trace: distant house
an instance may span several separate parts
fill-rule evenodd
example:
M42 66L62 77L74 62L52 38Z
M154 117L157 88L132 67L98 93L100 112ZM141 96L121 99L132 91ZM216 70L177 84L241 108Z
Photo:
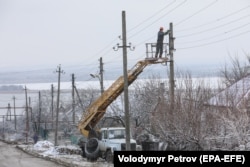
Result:
M220 150L223 149L236 149L241 145L245 145L249 142L250 134L249 117L250 119L250 74L230 86L226 88L208 100L209 101L205 104L208 108L206 113L207 114L203 113L203 127L207 127L209 121L215 121L209 124L213 126L213 130L212 136L208 136L207 138L210 142L210 148L214 147ZM214 143L210 141L214 140Z
M222 91L217 94L208 100L207 104L206 105L210 106L226 108L229 107L234 107L237 109L248 109L250 106L249 100L250 98L250 75L247 75L249 76L243 78L232 85L226 88Z

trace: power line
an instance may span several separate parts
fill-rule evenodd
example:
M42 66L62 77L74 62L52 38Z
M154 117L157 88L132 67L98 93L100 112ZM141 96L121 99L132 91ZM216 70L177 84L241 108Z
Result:
M203 8L199 10L190 16L189 16L182 20L178 22L174 25L175 27L180 24L188 20L198 14L204 11L211 6L218 2L218 0L215 0L215 1L209 4Z
M179 43L180 44L187 44L188 42L188 44L202 41L207 40L211 40L213 38L219 38L217 37L222 36L228 33L230 33L236 30L238 30L245 27L246 26L250 24L250 22L248 23L247 23L243 25L241 25L235 28L229 30L222 33L217 34L213 36L210 36L210 37L198 40L190 41Z
M249 6L242 8L229 14L217 19L207 23L191 27L179 30L178 30L175 32L180 32L184 31L191 30L206 26L215 22L217 22L225 19L231 16L239 13L246 9L248 9L250 6L249 4Z
M189 16L176 24L176 25L180 24L185 21L191 18L208 8L218 2L217 1L217 0L209 4L203 8L199 10L190 16ZM218 19L215 20L217 21L227 18L240 12L250 7L250 6L246 6L248 7L245 7L241 9L227 15ZM155 36L155 35L143 41L136 45L137 46L139 46L147 41L154 38ZM163 15L159 18L153 22L150 24L152 24L163 18L165 15L170 13L171 11L169 12L164 15ZM183 5L181 4L187 2L185 1L183 2L174 8L175 9L181 5ZM249 16L247 15L248 16L244 16L238 19L242 19ZM143 32L141 31L143 30L139 31L135 34L138 35L140 31L141 32ZM136 35L132 35L133 38ZM215 27L217 28L220 26ZM226 25L225 23L224 27ZM226 23L229 24L231 23ZM229 32L224 32L227 33ZM156 14L158 14L157 12ZM222 24L221 26L223 26Z
M154 14L144 20L140 23L129 30L128 29L128 34L131 30L132 31L140 26L149 20L157 15L164 10L165 10L177 1L175 0L174 1L168 4Z
M241 36L250 32L250 30L243 32L232 36L230 37L219 40L206 43L199 45L193 46L182 48L178 48L178 50L181 50L195 48L205 46L210 45L221 42L231 39Z
M136 26L132 29L129 31L131 31L135 29L150 19L154 17L160 13L162 11L170 6L175 3L176 0L172 2L165 6L163 7L165 8L163 8L150 17L145 20ZM101 54L102 52L106 51L106 52L102 54L106 55L108 52L112 51L110 50L112 49L108 50L109 45L110 47L116 39L116 38L110 42L107 46L102 49L93 56L94 58L97 55ZM186 2L186 0L184 1L169 12L167 13L166 13L159 18L155 21L154 22L154 23L159 20L163 17L164 17L168 14L173 11ZM96 63L92 62L94 61L94 59L91 63L87 64L84 65L87 66L91 66ZM28 71L24 71L27 72L35 72L38 70L30 70ZM75 65L73 66L67 66L64 68L76 67ZM14 72L15 73L22 73L20 72ZM42 71L44 70L40 70L38 71ZM50 70L52 69L47 69ZM13 71L12 73L13 75Z
M171 10L170 10L166 13L162 15L157 19L144 27L135 33L129 36L128 38L132 38L136 36L141 32L146 29L153 25L154 24L158 21L160 20L175 10L181 6L185 3L186 3L187 0L184 0L184 1Z
M217 0L209 4L203 8L199 10L190 16L189 16L176 24L177 25L178 25L187 20L193 17L206 9L218 2ZM246 7L245 7L241 9L227 15L216 20L217 21L227 18L244 10L250 7L248 6ZM139 46L147 41L155 37L153 36L149 38L138 44L136 45ZM228 24L231 24L229 23L219 26L215 27L218 28L224 26ZM238 19L242 19L249 16L249 15L245 16L244 16ZM159 19L154 21L153 23L155 23L157 21L163 17L160 17ZM235 20L231 22L231 23L233 22L237 20ZM228 32L224 32L226 33L230 32L229 30ZM183 4L185 2L184 0ZM215 29L214 27L213 29ZM210 28L209 30L211 30ZM206 31L208 31L207 29ZM137 34L139 34L138 32Z
M165 7L163 8L150 17L146 19L139 24L132 28L130 31L134 30L146 22L150 19L154 17L160 13L165 8L167 8L167 6L163 6ZM108 47L106 47L102 49L93 56L95 56L99 54L103 54L102 53L105 55L109 53L110 51L111 53L111 48L107 51ZM95 61L92 59L93 61L87 61L89 62L88 64L84 64L84 66L93 66L97 63L92 62ZM232 15L238 13L236 12L235 12L231 14L218 19L217 20L223 19L231 16ZM153 23L154 23L159 20L166 16L166 14L169 14L170 12L167 13L161 16L160 19L154 21ZM109 63L116 62L118 61L111 60L111 59L107 62L104 63ZM106 46L111 46L111 42L113 45L114 40L113 40ZM250 6L248 6L246 7L240 10L244 10L250 7ZM146 40L149 40L155 37L155 35L151 37ZM146 42L144 41L138 44L139 45L140 45ZM193 17L195 14L192 15L188 17L190 17L189 19ZM36 70L31 70L33 71L29 71L32 72L38 71ZM174 4L174 1L171 3L169 4ZM181 3L185 3L187 1L184 1ZM102 52L106 51L105 53ZM21 73L19 72L18 72L16 73ZM178 7L177 5L176 8ZM73 66L72 67L76 67L74 66ZM181 5L180 3L179 5ZM200 9L199 11L201 11ZM240 12L239 10L238 12ZM180 22L179 24L181 24ZM70 67L72 66L68 66Z
M193 33L185 35L179 36L176 37L178 38L183 38L185 37L197 35L202 33L209 32L214 30L225 26L236 22L241 20L242 19L250 16L250 15L247 15L242 17L227 23L220 25L219 25L215 27L213 27L208 29ZM244 27L244 26L250 24L248 23L243 25L242 25L237 28L236 29Z
M176 24L176 25L180 24L185 21L191 18L201 12L208 8L214 4L217 3L217 0L215 0L215 1L209 4L203 8L196 12L190 16L189 16ZM152 39L156 36L153 36L139 43L138 45L140 45L151 39ZM186 1L183 1L183 2L174 8L174 10L184 4ZM162 17L166 17L165 16L164 14L163 16L153 22L154 23L161 19ZM173 11L173 10L167 13L168 14Z
M229 33L236 30L240 29L250 24L250 22L247 23L243 25L241 25L226 32L224 33Z
M140 26L144 23L148 21L150 19L154 17L164 10L172 5L177 1L175 0L174 1L165 6L157 12L137 25L129 30L129 31L133 31L134 30ZM111 41L108 45L95 54L94 56L102 54L102 55L106 55L107 53L111 52L111 48L109 51L108 49L110 48L108 47L112 45L117 38L115 38L115 39ZM168 14L173 11L187 1L188 0L186 0L179 5L169 12L167 14ZM161 19L161 18L166 16L166 14L166 13L160 17L157 21ZM105 51L105 53L102 53L103 52ZM154 23L156 22L155 20ZM137 34L139 34L138 32Z

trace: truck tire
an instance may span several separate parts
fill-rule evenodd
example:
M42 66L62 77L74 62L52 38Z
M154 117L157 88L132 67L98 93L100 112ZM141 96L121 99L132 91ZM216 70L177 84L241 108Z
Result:
M85 154L88 160L92 161L96 161L98 159L99 155L99 146L98 139L96 138L91 138L86 142L85 147Z
M106 157L105 158L108 163L113 163L113 155L111 151L112 150L107 150L106 155Z
M81 147L82 152L81 155L83 158L86 158L85 147L84 145L83 147Z

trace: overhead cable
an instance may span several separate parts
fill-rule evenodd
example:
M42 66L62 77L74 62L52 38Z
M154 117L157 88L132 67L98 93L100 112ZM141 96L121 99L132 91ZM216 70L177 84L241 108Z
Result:
M223 20L229 17L239 13L249 8L250 6L250 5L246 7L245 7L233 12L222 17L217 19L204 24L199 25L183 29L179 30L176 30L176 32L178 32L190 30L193 29L191 30L198 28L203 27L216 22Z
M225 26L236 22L241 20L242 19L246 18L250 16L250 14L247 15L240 18L238 18L234 20L224 24L219 25L215 27L214 27L204 30L198 32L192 33L185 35L175 37L177 38L182 38L190 36L192 36L203 33L207 32L211 32L211 31Z
M224 41L231 39L236 38L245 34L249 33L250 31L250 30L247 30L247 31L234 35L227 38L226 38L219 40L214 41L202 44L188 47L180 48L178 48L178 50L182 50L194 48L200 47L204 46L211 45Z
M209 4L203 8L199 10L190 16L189 16L182 20L178 22L174 25L175 27L180 24L188 20L198 14L204 11L211 6L218 2L218 0L215 0L215 1Z

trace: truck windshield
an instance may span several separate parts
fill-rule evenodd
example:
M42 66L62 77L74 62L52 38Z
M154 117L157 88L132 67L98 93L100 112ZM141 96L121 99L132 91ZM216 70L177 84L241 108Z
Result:
M118 129L114 130L109 130L109 139L124 139L125 137L125 129Z

